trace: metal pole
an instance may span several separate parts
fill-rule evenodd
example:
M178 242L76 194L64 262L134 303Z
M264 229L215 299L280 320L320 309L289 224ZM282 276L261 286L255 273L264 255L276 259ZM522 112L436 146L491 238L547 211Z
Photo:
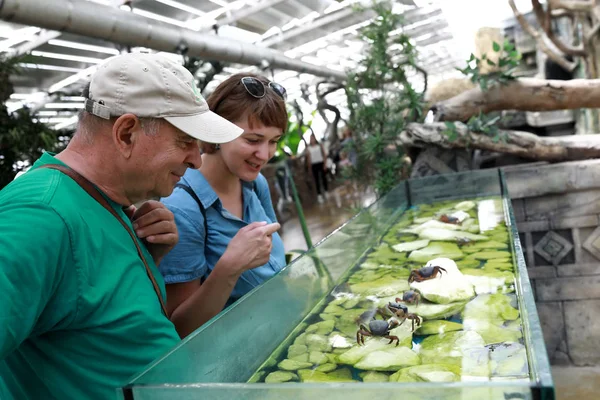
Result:
M176 52L185 46L188 55L202 57L206 59L251 65L260 65L311 74L341 82L345 81L346 73L287 57L276 50L227 39L153 20L118 8L83 0L54 0L50 1L30 0L0 0L0 19L11 22L41 27L46 29L62 31L105 40L128 46L140 46L168 52Z
M313 245L303 212L302 204L301 203L297 191L293 176L291 173L287 161L289 160L286 158L284 165L286 172L287 177L288 177L292 193L298 216L304 236L307 245L307 249L311 249Z

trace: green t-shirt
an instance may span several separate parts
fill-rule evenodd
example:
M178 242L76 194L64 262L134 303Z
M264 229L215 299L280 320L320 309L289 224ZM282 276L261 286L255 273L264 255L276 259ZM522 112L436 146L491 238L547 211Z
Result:
M61 162L45 153L29 171L0 191L0 399L111 399L117 397L117 389L154 360L168 352L180 341L174 326L162 313L159 300L130 236L119 222L70 178L57 170L34 170L39 165ZM140 242L148 262L165 299L164 282L150 255ZM120 205L110 202L117 212L130 224Z

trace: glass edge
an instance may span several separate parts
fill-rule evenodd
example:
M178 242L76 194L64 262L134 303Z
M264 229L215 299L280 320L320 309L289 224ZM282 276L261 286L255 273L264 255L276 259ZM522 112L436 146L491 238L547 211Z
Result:
M507 221L511 237L511 243L513 252L516 256L515 264L518 264L518 274L516 282L520 296L516 296L519 302L520 309L526 310L527 316L522 316L523 330L524 336L527 342L526 347L529 361L533 364L530 369L533 378L544 388L554 388L551 370L540 322L530 280L528 274L526 264L509 193L504 173L500 168L499 171L499 176L503 190L503 204L504 212L508 217ZM538 340L533 340L533 335L538 336Z
M239 390L243 389L262 390L285 389L300 390L319 389L361 389L392 390L405 389L422 390L427 388L438 389L462 389L460 390L475 388L508 388L512 387L525 389L529 390L533 389L530 381L499 381L469 381L447 382L386 382L384 387L381 382L363 382L359 385L355 382L325 383L266 383L262 382L252 383L208 383L186 384L171 384L167 383L159 384L150 384L128 385L123 387L124 390L187 389L191 390L195 389L210 388L230 389Z

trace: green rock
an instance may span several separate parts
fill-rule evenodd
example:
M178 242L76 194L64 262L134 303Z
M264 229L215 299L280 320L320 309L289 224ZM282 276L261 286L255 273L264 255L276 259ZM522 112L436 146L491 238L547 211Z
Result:
M480 269L474 270L463 270L467 279L474 285L477 295L493 293L506 293L514 290L514 277L512 273L498 270Z
M328 338L321 335L313 334L308 334L306 338L306 344L309 351L318 351L327 352L331 351L332 347L329 343Z
M425 263L430 260L437 257L446 257L451 259L458 258L464 256L462 252L455 243L439 242L432 242L424 248L417 250L411 252L408 258L411 260L416 261L421 263Z
M500 242L492 240L486 240L488 241L483 241L472 243L468 245L463 246L461 249L465 252L471 253L476 252L483 250L492 249L498 250L503 249L507 249L508 247L507 243Z
M294 341L294 344L297 345L305 345L306 343L306 338L307 334L305 333L301 333L303 334L298 335Z
M330 320L335 321L336 319L336 315L327 313L322 313L318 316L323 320Z
M431 335L426 337L421 343L420 353L423 364L430 363L437 363L462 365L463 359L470 349L478 348L482 348L485 343L483 339L477 332L471 331L457 331L439 335Z
M515 328L511 328L503 326L499 326L489 320L479 319L467 319L463 322L465 330L478 332L484 340L486 345L490 344L508 342L515 342L522 338L520 327Z
M470 319L477 320L489 320L494 322L498 325L508 321L516 320L519 316L519 311L511 305L511 298L504 294L496 293L498 294L484 294L478 296L466 305L463 314L463 325Z
M473 276L493 278L503 278L508 281L513 281L514 277L513 273L504 271L490 269L478 268L470 268L466 269L462 269L461 272L466 276Z
M298 380L298 376L295 374L291 372L283 371L276 371L271 373L265 378L265 382L268 383L279 383L293 381Z
M411 304L403 304L408 307L409 313L414 313L416 314L425 320L431 320L447 318L460 312L464 309L466 302L460 302L445 304L436 304L425 301L421 301L418 306ZM395 302L395 296L385 298L379 300L378 307L382 307L386 305L390 302Z
M472 233L463 231L451 230L440 228L429 228L423 230L419 232L419 237L422 239L428 239L434 241L450 241L454 242L458 239L464 238L468 239L472 241L479 241L488 240L488 236L479 235Z
M496 270L497 271L514 271L514 267L512 263L508 262L504 262L502 263L487 263L484 265L484 269L492 271Z
M301 345L293 344L289 346L288 351L288 358L291 358L308 352L308 349L306 345Z
M358 329L358 325L354 321L350 320L343 320L341 319L336 322L336 329L346 336L352 337L353 335L355 338Z
M366 308L355 308L357 309L345 310L343 314L339 316L339 320L342 321L353 322L351 323L356 324L356 321L358 317L359 317L368 311L371 313L375 310L371 309L367 310Z
M297 355L292 357L288 356L288 359L292 360L306 363L309 362L309 354L307 353L302 353L304 354Z
M367 260L361 264L360 267L361 269L368 270L375 270L379 269L379 265L381 264L375 262L371 260Z
M435 320L431 321L427 321L423 322L419 328L414 333L418 335L422 335L443 334L449 332L462 330L462 324L454 322L442 320Z
M504 243L508 243L509 241L509 235L506 233L502 234L498 234L490 235L489 238L491 240Z
M323 363L325 364L318 365L315 369L316 371L325 372L325 373L333 371L337 368L337 364L331 363Z
M329 360L327 356L324 353L315 351L311 351L309 355L309 362L313 364L318 364L327 363Z
M476 206L476 203L472 201L461 201L461 202L455 205L454 207L456 210L467 211L471 210L472 209Z
M386 276L377 280L369 282L359 283L351 285L352 292L366 296L370 295L374 295L378 297L390 296L408 290L409 286L407 280L399 280L393 277Z
M464 259L456 261L456 263L459 269L464 273L463 269L468 268L478 267L481 263L481 261L476 259L464 258Z
M390 376L389 381L392 382L448 382L459 381L461 376L461 371L460 367L454 365L438 364L426 364L402 369Z
M493 347L493 351L490 350L491 375L494 377L528 377L529 372L528 369L527 356L525 346L519 343L506 343L498 345L493 345L488 347Z
M330 304L323 310L323 313L326 313L336 315L342 315L346 310L338 305Z
M412 321L408 319L399 326L395 328L390 331L390 335L398 337L399 341L398 346L412 347L412 338L413 334L412 327ZM422 318L420 320L422 323Z
M415 250L420 249L427 246L428 245L430 241L428 240L418 240L410 242L396 244L390 247L394 250L398 252L407 252Z
M353 297L344 302L342 306L346 309L351 309L357 306L358 304L361 300L359 297Z
M378 247L373 252L368 254L367 259L381 264L403 262L406 258L406 256L391 249L389 245L384 243Z
M390 377L386 374L381 372L373 371L368 371L366 372L362 372L358 374L361 378L363 382L371 382L375 383L384 382L388 382Z
M333 349L346 349L352 347L353 343L352 341L336 332L334 332L329 338L329 342L331 345ZM353 329L354 333L358 329L354 327Z
M389 340L385 339L375 338L375 340L365 340L365 345L361 346L356 345L349 350L338 356L338 362L341 364L355 365L357 363L362 359L372 352L384 349L390 345L388 344Z
M336 370L329 373L328 372L328 376L331 378L336 379L340 382L349 382L353 381L352 376L350 369L346 368L340 368Z
M305 368L308 368L312 366L312 364L308 362L303 362L287 359L281 361L278 365L279 368L288 371L293 371Z
M376 351L371 352L354 365L354 367L363 370L388 371L396 371L403 367L412 366L420 364L420 358L414 351L406 347L391 345L389 347Z
M353 382L350 370L346 368L343 368L327 373L320 371L306 369L297 371L301 381L306 383L313 382L317 383L320 382Z
M331 320L326 320L311 325L306 328L305 332L308 333L316 333L320 335L327 335L333 331L335 323L335 321Z
M510 259L511 254L507 251L480 251L482 252L477 252L472 254L467 257L469 258L473 258L481 260L500 259L505 258Z
M333 364L337 364L338 362L338 354L326 353L325 353L328 358L329 362L329 363ZM335 352L335 349L334 350Z

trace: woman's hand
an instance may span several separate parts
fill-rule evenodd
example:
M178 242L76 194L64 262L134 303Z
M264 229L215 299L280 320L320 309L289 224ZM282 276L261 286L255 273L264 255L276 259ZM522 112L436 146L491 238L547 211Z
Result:
M266 264L269 260L272 247L272 239L271 235L280 228L280 224L276 223L268 224L265 222L254 222L239 230L230 242L222 258L230 273L234 275L239 275L246 270L251 269Z

